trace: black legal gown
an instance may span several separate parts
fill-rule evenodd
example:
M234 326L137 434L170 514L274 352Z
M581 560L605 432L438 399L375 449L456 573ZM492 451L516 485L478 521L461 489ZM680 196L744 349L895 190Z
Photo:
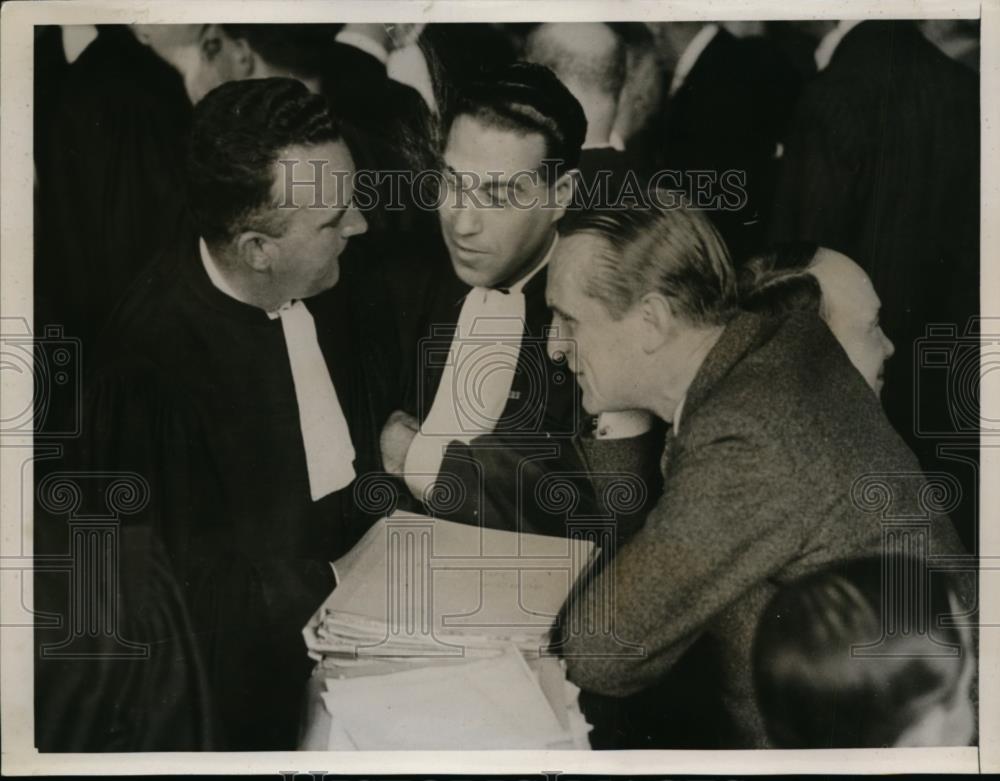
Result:
M189 128L192 109L180 74L123 26L101 25L98 36L72 64L59 69L50 64L38 73L38 90L46 95L36 116L35 137L38 190L35 241L35 333L43 333L45 326L60 326L67 337L81 339L83 366L91 368L97 335L129 286L183 227L186 219L183 177L184 144ZM69 414L60 408L52 414Z
M295 749L304 688L311 666L300 630L335 585L329 563L350 549L375 519L374 510L354 501L355 483L316 502L311 499L293 381L281 322L216 290L206 275L193 239L179 251L158 261L133 287L113 317L102 348L101 365L85 404L87 462L104 469L133 471L150 482L151 501L139 522L149 524L163 541L192 618L218 720L216 734L221 748L233 750ZM318 338L351 432L358 476L380 469L377 443L379 430L390 410L394 358L379 336L379 323L365 322L366 313L380 311L358 268L344 267L340 285L306 302L315 320Z

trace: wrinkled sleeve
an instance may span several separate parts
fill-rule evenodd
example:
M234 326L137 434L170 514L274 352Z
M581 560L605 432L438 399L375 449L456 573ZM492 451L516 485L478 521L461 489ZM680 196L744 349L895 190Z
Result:
M609 564L593 568L577 582L569 601L610 611L606 619L598 617L597 628L607 619L613 632L587 631L588 622L563 621L561 646L571 680L582 688L602 694L624 696L648 687L671 668L701 633L711 619L754 585L783 566L801 543L799 520L790 516L782 505L784 492L775 482L775 466L771 455L739 436L716 439L692 452L678 454L670 469L663 494L645 523Z

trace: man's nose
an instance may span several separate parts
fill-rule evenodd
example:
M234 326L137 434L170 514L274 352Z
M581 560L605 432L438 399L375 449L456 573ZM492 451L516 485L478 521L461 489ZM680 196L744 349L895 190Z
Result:
M469 194L460 193L456 195L457 201L452 203L446 210L446 217L455 233L464 236L473 235L479 232L481 228L481 218L476 208L469 203Z
M342 234L346 237L361 235L367 232L368 224L364 214L357 208L351 205L347 216L349 223L343 229Z
M893 343L883 331L882 334L882 338L884 343L885 355L886 361L893 356L895 352L895 347Z

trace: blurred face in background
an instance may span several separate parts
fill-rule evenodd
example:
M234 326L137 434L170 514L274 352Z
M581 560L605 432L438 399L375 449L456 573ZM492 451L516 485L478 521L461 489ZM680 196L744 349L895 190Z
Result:
M445 184L439 209L442 232L456 275L469 286L494 287L512 284L528 274L543 257L555 237L555 224L563 215L570 196L572 184L569 175L564 175L554 184L552 193L540 171L547 146L542 135L495 128L471 116L459 115L452 124L444 153Z
M184 82L185 89L192 103L197 103L206 94L217 86L236 77L230 70L225 59L221 57L224 33L219 25L151 25L137 24L132 27L138 40L148 46L180 74Z
M196 104L208 93L222 84L237 80L278 76L298 78L313 92L318 92L318 83L272 66L256 53L246 39L229 35L224 27L218 24L201 25L133 25L136 37L151 48L180 73L192 104Z
M879 317L881 303L867 274L853 261L841 253L820 247L808 269L819 281L822 292L821 314L853 364L876 393L880 393L884 382L884 363L894 354L894 346L881 329Z

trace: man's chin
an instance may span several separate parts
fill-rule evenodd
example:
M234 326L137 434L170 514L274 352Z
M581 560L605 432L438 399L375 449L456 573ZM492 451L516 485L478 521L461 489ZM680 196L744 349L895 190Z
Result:
M452 259L452 264L454 272L461 282L471 287L492 287L491 281L482 273L466 264Z
M298 296L298 298L303 299L311 298L327 292L334 288L338 283L340 278L339 273L330 279L317 282L306 295Z

